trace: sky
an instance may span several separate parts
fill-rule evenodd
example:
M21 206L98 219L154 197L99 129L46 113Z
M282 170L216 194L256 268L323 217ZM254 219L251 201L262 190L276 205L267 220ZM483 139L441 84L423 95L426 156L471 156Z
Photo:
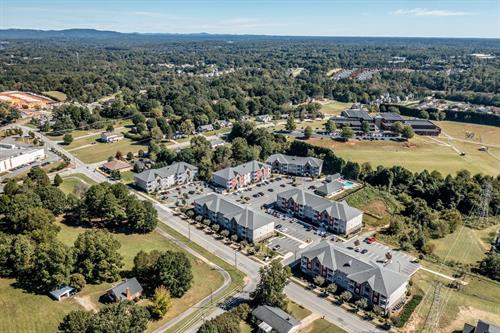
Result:
M214 33L318 36L396 36L419 37L473 37L500 38L500 0L291 0L121 0L0 0L0 28L26 28L48 30L56 30L72 28L88 28L126 32L165 33L197 33L201 32Z

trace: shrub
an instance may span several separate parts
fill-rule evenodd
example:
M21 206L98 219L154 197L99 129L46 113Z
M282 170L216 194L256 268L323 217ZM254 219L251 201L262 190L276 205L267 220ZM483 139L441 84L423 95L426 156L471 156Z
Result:
M404 307L404 308L401 313L401 314L394 324L398 327L403 327L407 321L408 321L412 314L415 309L423 299L423 295L417 294L413 296L413 297Z

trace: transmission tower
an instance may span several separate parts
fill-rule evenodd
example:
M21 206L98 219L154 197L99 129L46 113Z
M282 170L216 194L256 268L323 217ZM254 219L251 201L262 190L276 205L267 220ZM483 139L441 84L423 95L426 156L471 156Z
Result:
M436 282L434 292L433 299L430 310L426 319L425 325L423 328L423 332L436 333L439 326L439 317L442 300L441 294L442 282Z

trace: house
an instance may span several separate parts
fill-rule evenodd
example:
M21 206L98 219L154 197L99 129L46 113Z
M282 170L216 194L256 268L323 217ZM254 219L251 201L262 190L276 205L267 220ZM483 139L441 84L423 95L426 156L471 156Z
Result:
M329 283L334 283L341 288L350 291L355 299L366 298L369 304L381 306L386 311L405 301L409 278L408 276L388 268L388 267L371 260L369 256L348 249L327 241L321 241L320 243L308 250L302 253L300 267L303 272L314 277L320 275Z
M252 311L252 314L255 319L257 323L259 328L258 333L268 333L272 332L283 333L294 333L299 332L300 322L289 314L277 307L273 307L266 305L261 305Z
M200 132L204 132L213 131L214 129L214 128L212 124L207 124L209 125L202 125L197 128L197 131Z
M463 333L500 333L500 326L497 326L486 322L482 320L478 320L478 322L476 326L471 325L466 323L464 324Z
M236 234L239 238L253 243L261 241L274 236L274 221L268 216L257 210L252 209L247 206L243 206L236 203L219 194L212 193L193 201L194 209L196 213L205 217L218 224L223 228L229 230L232 234Z
M5 172L22 166L27 165L36 161L42 160L46 158L46 156L44 148L24 148L18 147L14 145L3 145L0 148L0 172Z
M220 146L222 146L226 144L226 142L224 140L220 139L215 139L210 142L212 150L213 149L214 149Z
M410 120L405 120L404 124L410 126L416 134L421 135L434 136L438 136L441 132L441 128L439 127L429 120L423 119L412 119Z
M324 227L338 234L348 235L358 231L362 226L362 222L363 212L348 205L346 201L338 202L329 200L298 188L294 188L277 194L276 206L282 211L301 219L307 220L316 225Z
M255 160L233 167L229 167L213 173L212 178L212 183L229 191L236 190L267 179L271 176L271 169L269 165Z
M131 165L128 163L124 161L120 160L114 160L103 164L101 167L102 170L107 173L110 173L114 171L120 171L118 172L126 171L131 169Z
M267 123L272 121L272 117L270 115L266 114L264 115L260 115L256 116L256 121L260 122Z
M233 126L232 122L225 120L217 120L216 122L220 127L221 128L229 128Z
M122 282L114 287L108 290L107 293L108 297L113 301L117 302L122 301L132 301L136 299L141 297L143 292L143 288L135 277L130 279L126 279Z
M164 190L176 185L192 182L198 173L198 168L190 164L183 162L175 162L168 166L157 169L148 169L134 176L135 185L141 189L149 193Z
M54 290L49 293L52 298L56 300L60 301L64 298L68 298L69 297L75 292L75 289L71 287L67 286L64 286L64 287Z
M329 182L325 182L315 190L315 193L321 196L326 197L331 196L343 190L344 186L343 183L338 180L334 180Z
M304 176L319 176L322 170L323 160L312 157L308 157L292 156L280 154L272 154L266 161L267 164L271 165L272 171L287 174L297 175Z
M330 182L334 181L341 180L342 177L340 173L334 173L336 174L327 175L325 179L326 182Z
M121 140L125 137L120 133L116 132L102 132L101 135L101 142L108 143L116 142Z

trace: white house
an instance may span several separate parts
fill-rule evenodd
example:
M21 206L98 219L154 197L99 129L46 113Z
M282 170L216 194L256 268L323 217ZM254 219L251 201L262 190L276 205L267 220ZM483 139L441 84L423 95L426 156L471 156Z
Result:
M198 175L198 168L185 162L176 162L163 168L155 169L148 169L134 176L136 186L149 193L167 189L175 185L190 183Z

